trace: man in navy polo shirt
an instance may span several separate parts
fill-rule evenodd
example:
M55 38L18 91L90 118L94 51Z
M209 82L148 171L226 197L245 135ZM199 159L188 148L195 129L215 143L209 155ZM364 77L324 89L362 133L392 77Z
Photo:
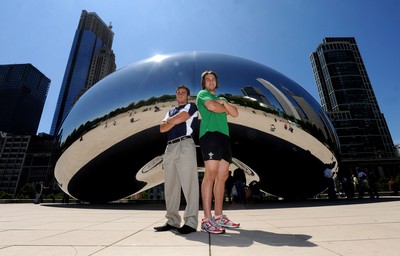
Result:
M163 164L165 179L165 187L166 216L168 222L163 226L153 228L157 231L177 230L180 234L188 234L197 230L198 222L199 198L199 189L196 150L192 136L193 130L198 120L198 110L196 104L189 102L190 92L189 88L184 85L180 85L176 91L176 98L178 106L168 111L160 126L160 132L164 133L167 132L168 141L163 160ZM181 188L186 200L186 206L183 218L185 224L180 228L181 218L179 214L179 209L181 201Z

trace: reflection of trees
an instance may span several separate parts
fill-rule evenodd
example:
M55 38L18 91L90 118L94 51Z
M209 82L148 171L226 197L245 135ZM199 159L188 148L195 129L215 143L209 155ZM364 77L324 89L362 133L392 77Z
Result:
M99 118L95 119L96 120L86 122L84 125L79 126L79 128L78 129L74 129L72 133L67 137L65 141L61 146L62 150L60 151L62 152L68 147L75 141L81 138L86 132L95 128L99 123Z
M314 124L309 122L308 120L306 121L298 120L298 124L301 125L302 129L310 134L318 140L328 146L331 150L335 150L337 148L336 147L331 137L330 136L326 137L325 136L323 131L318 127Z
M74 142L78 140L86 133L95 128L102 123L124 113L138 109L145 106L156 105L160 103L175 101L176 99L176 95L163 95L159 97L152 97L146 100L141 100L137 102L133 102L126 106L127 107L118 108L101 117L89 121L81 125L76 129L66 138L64 143L61 144L62 152ZM275 115L280 116L285 119L297 124L304 130L326 145L333 149L337 148L330 137L326 138L322 130L314 124L310 123L308 120L306 121L299 120L283 112L279 112L275 109L271 109L261 105L258 101L251 100L240 95L224 94L220 94L219 96L224 98L230 102L242 106L258 110Z
M176 95L163 95L159 97L152 97L146 100L141 100L135 103L135 102L130 103L128 106L116 109L110 112L103 116L92 120L80 125L77 129L74 129L72 133L65 139L65 142L60 145L61 151L62 152L67 148L74 142L80 139L84 134L93 129L97 127L98 125L119 115L125 113L129 111L138 109L145 106L154 105L158 103L173 101L176 99Z

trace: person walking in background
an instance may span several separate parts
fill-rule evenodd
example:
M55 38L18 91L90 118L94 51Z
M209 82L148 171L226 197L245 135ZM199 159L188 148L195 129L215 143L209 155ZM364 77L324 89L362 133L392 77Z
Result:
M43 181L38 182L35 186L35 190L36 196L34 202L36 204L38 204L43 201L43 191L44 189L48 189L49 187L44 186L44 185Z
M234 179L234 183L237 190L237 197L235 198L235 202L237 203L241 203L245 204L246 202L246 176L244 170L240 168L236 168L238 169L235 169L233 175Z
M336 200L337 198L335 184L333 177L333 173L331 169L333 165L329 164L325 164L324 167L324 176L327 183L328 194L328 198L331 200Z
M232 191L234 184L234 179L232 175L232 173L233 172L229 171L228 177L225 183L225 187L226 195L227 195L229 204L233 203L232 202Z
M352 180L353 179L349 176L344 176L341 181L341 185L344 191L347 200L348 199L353 199L354 197L354 186Z
M176 91L176 98L178 106L168 111L160 126L160 132L165 133L166 131L168 140L163 159L163 164L165 179L165 199L167 214L166 212L167 223L163 226L153 228L157 231L177 230L180 234L188 234L197 230L198 222L199 200L199 189L196 150L192 135L193 131L198 120L198 110L195 104L189 102L190 92L189 88L184 85L180 85ZM180 228L181 218L179 211L181 200L181 189L186 200L186 206L183 217L184 225Z
M232 161L232 155L227 116L238 117L238 111L236 107L228 103L226 99L215 96L218 85L218 81L217 74L212 71L204 71L201 76L202 89L197 96L197 104L201 118L199 136L200 148L205 167L205 171L201 187L201 192L204 216L201 226L201 230L211 233L218 234L225 233L225 227L239 227L240 224L232 221L227 216L223 214L223 206L225 187L225 182L228 176L229 165ZM211 206L214 195L214 212L215 216L212 217Z
M364 196L365 192L368 192L371 196L369 181L367 174L365 173L363 168L357 168L358 175L358 179L359 187L358 185L359 191L358 198L362 199Z
M351 179L352 177L352 180L354 192L358 192L359 188L358 175L353 173Z
M378 188L377 187L378 179L372 170L372 172L365 170L365 172L368 178L369 186L369 190L368 190L370 198L379 198Z
M388 189L391 191L393 191L392 195L393 195L397 196L398 194L398 183L393 177L392 175L389 179L388 184Z

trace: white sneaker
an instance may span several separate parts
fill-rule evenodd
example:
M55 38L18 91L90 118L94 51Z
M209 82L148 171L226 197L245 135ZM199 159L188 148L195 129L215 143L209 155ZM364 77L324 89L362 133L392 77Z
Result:
M229 219L226 215L221 215L217 216L214 216L213 218L215 222L219 225L223 227L234 228L238 228L240 225L240 223L233 222L233 221Z
M216 234L221 234L225 233L225 229L223 228L219 225L212 219L205 219L207 220L202 220L201 226L201 230L209 233Z

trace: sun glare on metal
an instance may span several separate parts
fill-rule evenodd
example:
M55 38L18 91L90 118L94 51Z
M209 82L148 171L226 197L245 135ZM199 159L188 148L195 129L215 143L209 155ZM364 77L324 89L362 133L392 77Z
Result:
M149 60L157 62L161 62L166 58L168 57L165 55L160 55L158 54L154 56Z

